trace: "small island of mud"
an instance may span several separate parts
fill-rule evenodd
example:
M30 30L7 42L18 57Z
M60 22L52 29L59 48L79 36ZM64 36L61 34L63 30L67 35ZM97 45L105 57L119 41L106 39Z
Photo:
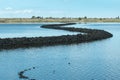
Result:
M0 39L0 49L9 49L22 48L26 47L24 48L31 47L36 47L47 46L56 45L60 44L59 45L78 43L88 42L98 40L109 38L113 36L112 34L106 31L102 30L92 29L81 28L67 27L63 27L67 25L72 25L77 23L66 23L62 24L53 24L43 25L40 27L44 28L53 29L64 30L74 32L81 32L75 35L63 35L59 36L45 37L33 37L29 38L25 37L19 38L8 38ZM84 34L81 34L82 33Z

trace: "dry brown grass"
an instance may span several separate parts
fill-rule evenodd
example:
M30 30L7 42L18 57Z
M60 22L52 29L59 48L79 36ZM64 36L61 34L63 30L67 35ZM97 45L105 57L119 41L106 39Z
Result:
M80 22L78 23L85 22L120 22L120 19L112 18L86 18L88 19L81 18L81 20L78 19L80 18L51 18L53 19L47 18L40 19L34 18L36 19L26 18L0 18L0 23L29 23L33 22L31 23L38 22Z

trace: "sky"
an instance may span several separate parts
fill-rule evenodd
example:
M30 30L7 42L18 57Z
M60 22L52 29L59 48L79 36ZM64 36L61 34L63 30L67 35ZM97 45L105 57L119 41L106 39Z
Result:
M0 0L0 18L30 18L31 16L35 16L52 17L84 17L84 16L96 18L94 17L107 17L111 18L112 17L116 17L120 15L120 0Z

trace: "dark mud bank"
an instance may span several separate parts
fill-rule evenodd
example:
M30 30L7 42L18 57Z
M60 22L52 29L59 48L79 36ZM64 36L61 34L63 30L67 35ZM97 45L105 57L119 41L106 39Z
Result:
M33 68L26 69L22 71L21 70L18 74L20 79L31 80L37 80L35 79L31 79L27 76L24 75L24 73L30 71L34 69L36 69L36 67L31 67Z
M66 23L64 24L51 24L40 26L43 28L56 29L69 31L74 32L80 32L79 34L75 35L64 35L60 36L44 37L33 37L29 38L25 37L19 38L10 38L0 39L0 49L12 49L16 48L31 47L35 47L46 46L55 45L62 44L66 44L79 43L92 41L104 39L109 38L113 36L112 34L108 32L103 30L91 29L82 28L66 27L62 27L68 25L72 25L76 23ZM81 32L84 33L86 34L81 34Z

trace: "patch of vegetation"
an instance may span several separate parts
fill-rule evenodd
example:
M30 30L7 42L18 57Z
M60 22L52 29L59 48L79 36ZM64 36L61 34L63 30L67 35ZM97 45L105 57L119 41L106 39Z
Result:
M0 23L29 23L33 22L31 23L38 22L77 22L82 23L86 22L84 23L89 22L120 22L120 20L119 16L118 16L114 18L88 18L87 16L81 17L71 18L73 17L60 17L62 18L54 17L47 17L37 16L33 16L30 18L0 18Z

